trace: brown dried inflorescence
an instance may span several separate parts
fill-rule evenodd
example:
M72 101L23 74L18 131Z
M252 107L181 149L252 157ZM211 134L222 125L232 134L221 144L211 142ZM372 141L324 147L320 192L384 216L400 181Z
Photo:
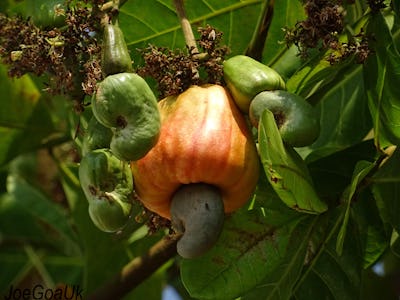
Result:
M339 41L339 35L343 32L345 25L344 19L345 11L342 5L342 0L308 0L304 2L304 7L307 17L304 21L298 22L293 29L285 28L285 39L288 44L295 44L299 50L300 56L304 58L308 57L310 49L318 48L320 50L326 50L330 49L334 51L328 56L327 60L332 64L338 63L351 56L356 56L356 63L364 63L370 52L368 45L368 40L363 31L352 38L349 42L343 43ZM347 0L349 5L355 2Z
M200 37L198 43L203 52L201 53L193 53L193 49L186 49L189 51L184 51L180 49L173 50L163 47L158 47L151 45L144 49L139 49L146 64L138 69L138 73L144 77L148 76L154 78L157 83L161 98L171 95L176 95L182 92L192 85L199 85L207 83L221 83L223 72L222 64L224 57L228 52L228 47L219 45L222 38L222 33L211 27L199 28Z
M45 29L39 28L29 20L25 20L20 17L10 17L0 14L0 55L2 62L8 65L9 69L8 74L13 77L19 77L27 73L31 73L39 76L46 74L48 78L48 91L54 94L68 94L79 98L85 94L92 94L97 80L101 79L101 71L99 61L100 48L94 35L99 29L100 19L93 9L86 6L75 5L72 9L68 5L64 12L66 26L61 29L57 28ZM97 1L99 6L103 1Z
M320 47L325 49L328 48L336 47L338 40L338 34L342 32L344 23L343 18L343 9L341 5L341 1L327 0L310 0L305 2L304 7L308 19L297 23L294 29L290 30L286 29L286 41L297 45L302 56L308 56L308 49Z

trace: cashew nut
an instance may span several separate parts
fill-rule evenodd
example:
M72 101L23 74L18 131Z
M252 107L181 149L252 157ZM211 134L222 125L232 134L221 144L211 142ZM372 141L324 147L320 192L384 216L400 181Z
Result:
M224 207L221 194L217 187L203 183L185 184L177 190L173 197L171 205L171 215L172 225L176 231L183 234L177 245L177 250L179 255L185 258L194 258L200 256L211 248L217 240L223 228L224 216Z

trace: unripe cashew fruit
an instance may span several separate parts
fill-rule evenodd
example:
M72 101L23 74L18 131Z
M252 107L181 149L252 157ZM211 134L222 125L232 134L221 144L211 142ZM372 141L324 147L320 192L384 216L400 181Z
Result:
M113 153L121 160L136 160L142 157L151 149L158 139L160 128L160 115L158 109L156 97L144 79L135 73L118 73L107 77L97 85L97 90L92 100L93 111L94 115L99 122L105 126L113 130L113 136L111 140L110 147Z
M180 95L167 97L159 102L159 108L161 113L162 125L158 142L141 160L131 162L131 166L134 177L135 190L139 198L148 209L166 218L171 219L170 208L172 197L181 185L193 183L204 183L216 186L220 190L224 205L224 212L229 213L235 211L246 203L251 196L257 183L259 172L259 160L256 148L250 131L243 116L238 109L227 90L218 85L208 85L204 86L192 86Z
M123 34L121 30L117 24L105 24L103 31L102 54L101 62L103 74L106 76L119 73L130 72L132 71L132 63L127 46L125 42Z
M300 147L312 144L318 138L320 131L320 125L319 120L313 106L308 103L305 99L298 95L289 92L287 91L277 90L275 91L264 91L255 96L250 105L249 116L252 124L256 129L258 126L259 120L264 110L267 109L273 113L280 133L283 141L287 144L294 147Z
M273 69L248 56L242 55L236 55L223 62L224 79L231 94L236 103L243 113L248 114L250 103L255 96L259 93L266 90L284 90L286 87L285 83L281 76Z
M174 193L171 204L171 216L172 224L176 231L183 234L177 244L177 251L179 255L185 258L194 258L200 256L211 248L217 240L222 230L224 221L224 208L222 198L219 189L209 184L197 183L191 184L183 185Z
M88 124L86 131L84 135L82 146L82 157L88 153L93 150L105 148L109 148L110 144L113 134L110 128L108 128L99 123L97 119L93 115Z
M114 232L120 230L125 226L129 219L132 206L133 180L129 164L118 159L107 149L99 149L90 152L82 158L79 168L79 177L82 188L89 204L89 214L94 224L101 230L107 232Z

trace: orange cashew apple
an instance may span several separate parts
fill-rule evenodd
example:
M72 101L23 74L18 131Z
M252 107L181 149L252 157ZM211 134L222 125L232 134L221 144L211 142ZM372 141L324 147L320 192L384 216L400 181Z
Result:
M226 89L218 85L205 85L203 86L193 86L177 96L170 96L160 101L159 106L162 124L158 142L144 157L139 160L131 162L131 167L134 178L135 190L145 207L163 217L171 219L170 207L173 196L181 186L196 183L203 183L219 188L225 213L233 212L245 204L251 196L257 183L259 172L259 160L256 148L248 125Z

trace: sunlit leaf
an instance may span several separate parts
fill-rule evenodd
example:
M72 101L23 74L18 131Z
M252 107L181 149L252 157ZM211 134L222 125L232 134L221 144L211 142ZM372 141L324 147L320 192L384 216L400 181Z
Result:
M168 47L172 49L178 48L182 49L186 48L178 17L175 12L174 2L170 0L154 1L141 0L137 1L127 1L120 10L120 26L123 31L132 56L137 63L141 61L140 55L135 49L147 47L149 43L161 47ZM187 15L196 36L198 39L197 27L203 27L209 24L216 28L224 33L223 42L231 48L232 55L244 52L250 40L258 18L262 1L258 0L248 0L244 1L230 0L218 1L220 0L202 1L189 0L191 1L184 1Z
M309 233L310 227L301 222L302 218L296 220L281 227L275 227L268 224L268 220L254 210L250 212L235 214L226 220L222 234L216 245L210 251L200 258L182 261L181 270L183 283L192 297L204 299L233 299L259 285L261 286L264 280L274 282L271 288L270 293L279 293L280 290L288 287L288 278L298 273L302 266L300 262L305 256L305 242L304 237ZM283 278L277 276L278 272Z

